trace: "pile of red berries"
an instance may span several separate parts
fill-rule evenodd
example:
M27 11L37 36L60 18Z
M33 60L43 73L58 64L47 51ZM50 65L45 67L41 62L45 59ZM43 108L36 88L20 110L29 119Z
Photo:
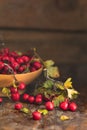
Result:
M20 53L16 51L10 51L10 49L8 48L4 48L0 50L0 74L6 74L15 73L13 74L19 73L19 74L21 73L30 71L31 72L39 69L39 67L40 69L42 65L41 65L40 61L35 61L33 57L34 56L29 53L25 53L27 54Z
M26 93L22 96L23 101L27 102L27 103L39 105L43 103L44 103L44 109L48 110L46 111L51 111L55 109L54 103L50 100L48 101L43 99L46 99L42 97L44 96L40 94L39 94L35 96L30 95ZM77 104L74 102L69 102L68 100L64 100L66 101L61 102L58 107L59 108L64 111L69 110L73 112L77 110ZM36 110L32 112L32 118L35 120L40 120L42 117L41 111L40 113L38 110ZM16 110L21 110L23 108L23 104L19 102L20 103L16 103L14 107Z
M0 74L19 74L29 72L35 71L41 68L42 66L42 62L41 64L40 60L36 60L35 55L31 55L30 53L23 54L25 53L20 53L16 51L10 51L9 48L2 48L4 49L0 50ZM12 101L16 102L14 108L15 109L20 111L23 110L24 107L22 102L21 101L22 98L22 101L30 104L39 105L44 104L44 109L48 111L50 111L54 110L55 106L51 96L50 98L44 97L46 96L40 93L35 96L27 94L29 93L25 93L22 95L21 96L20 91L22 91L26 89L26 84L23 82L18 83L18 82L15 81L12 86L10 86L9 90L8 88L4 88L2 91L9 96L9 94ZM67 97L64 97L64 101L59 102L59 105L57 106L56 107L64 111L69 110L73 112L77 110L77 104L74 102L68 101L70 100L65 98ZM40 120L42 117L42 112L36 110L31 113L34 120ZM49 84L46 84L45 89L48 87L49 89L49 86L47 85L51 85L53 83L51 82L50 81ZM0 103L2 103L3 99L4 98L0 97ZM65 87L64 89L63 87L64 92L66 91ZM51 62L51 66L53 64L52 60ZM57 90L53 90L52 93L54 92ZM49 81L51 78L47 76L49 79ZM69 83L70 85L71 83L68 79ZM25 109L26 111L29 109ZM53 80L51 80L51 81L55 81ZM62 85L60 84L59 84L60 86ZM77 92L74 90L73 90L73 91ZM54 68L53 70L55 70ZM53 88L52 86L51 88ZM55 96L54 94L53 96ZM52 66L51 67L52 69Z
M44 104L44 108L49 111L52 111L54 109L54 105L52 101L45 101L42 94L39 94L35 96L27 94L28 93L24 93L22 96L22 100L25 102L29 103L30 104L39 105ZM32 112L32 118L35 120L40 120L42 117L41 111L40 113L38 110L36 110ZM23 109L23 104L21 102L17 102L14 107L15 109L21 111L22 107ZM16 100L18 98L18 94L16 99L15 97L14 100L15 102L15 98Z
M11 100L15 102L14 109L19 110L17 111L21 111L24 107L25 108L23 105L23 103L38 105L42 105L40 104L44 105L44 109L48 111L51 111L55 109L55 107L54 102L53 102L51 98L48 98L46 97L42 94L38 94L34 96L35 95L31 95L27 93L25 93L21 95L20 95L19 91L23 91L26 87L26 84L24 82L20 82L19 84L14 87L15 86L11 86L9 90L9 92ZM60 109L64 111L69 110L73 112L75 112L77 109L77 104L75 102L71 101L70 100L65 98L65 100L61 102L60 102L58 106L56 106L56 108ZM41 111L36 110L32 112L31 111L32 117L34 120L38 120L42 119L42 114L44 113L39 112ZM4 98L0 97L0 103L2 103L3 99Z
M47 98L45 98L42 94L38 94L35 96L27 94L29 93L24 93L24 94L20 96L20 95L18 91L18 90L22 90L25 89L26 85L24 83L20 83L18 86L18 88L11 87L10 89L11 95L11 99L16 102L14 108L17 110L21 111L21 108L22 110L24 106L23 105L21 101L20 103L20 98L21 96L22 101L30 104L39 105L44 104L44 109L48 110L46 111L50 111L54 110L55 107L53 101L52 103L51 99L47 100ZM73 112L77 110L77 104L74 102L72 102L67 99L65 99L62 103L61 101L58 107L57 105L57 108L62 110L64 111L69 110ZM35 120L40 120L42 117L41 111L40 113L38 110L36 110L32 112L32 118Z

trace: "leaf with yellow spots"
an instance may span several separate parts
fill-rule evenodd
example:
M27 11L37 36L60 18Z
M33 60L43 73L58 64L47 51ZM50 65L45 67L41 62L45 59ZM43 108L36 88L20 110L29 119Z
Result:
M67 88L72 88L72 83L71 78L68 78L64 83L64 87Z
M65 115L61 115L60 118L60 120L65 121L65 120L69 120L70 118L69 117Z

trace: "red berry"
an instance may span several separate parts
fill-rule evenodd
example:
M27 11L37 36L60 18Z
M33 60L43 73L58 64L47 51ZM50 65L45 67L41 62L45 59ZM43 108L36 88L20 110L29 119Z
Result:
M42 102L42 98L40 97L36 97L35 100L36 105L37 104L41 104Z
M25 56L22 56L23 61L27 63L28 61L29 63L30 59L29 57L24 55Z
M23 82L21 82L18 86L19 91L20 90L24 90L26 88L26 84Z
M18 92L17 88L16 88L12 86L13 87L10 87L11 94L12 93L17 93Z
M47 110L53 110L54 108L54 104L50 101L49 101L45 103L45 106Z
M37 111L34 111L32 114L34 120L40 120L41 118L41 113Z
M20 66L18 70L18 73L22 73L26 68L25 66Z
M10 59L11 64L13 64L14 61L15 63L15 58L11 56L9 57Z
M29 94L25 93L22 98L24 101L27 101L29 97Z
M37 94L36 97L37 99L37 97L42 98L43 98L42 94Z
M2 61L7 62L11 61L10 60L9 56L6 55L2 57Z
M0 98L0 103L4 102L3 101L3 98L1 96Z
M41 68L41 66L42 66L40 62L36 61L33 63L33 66L37 69Z
M77 104L73 102L69 103L69 110L73 111L73 112L77 110Z
M32 72L36 71L36 68L32 66L30 68L30 72Z
M34 103L35 99L35 97L33 96L29 96L28 99L29 103Z
M1 71L4 67L4 63L1 61L0 62L0 69Z
M22 58L23 57L19 57L15 60L20 64L23 64L24 62Z
M62 110L68 110L68 102L66 101L64 101L60 103L59 106Z
M15 109L18 110L22 109L23 106L22 103L18 103L16 104L15 105Z
M19 56L17 52L13 51L11 53L10 51L10 56L14 57L15 58Z
M20 94L18 93L12 93L11 95L11 99L14 101L19 101L20 99Z
M14 70L15 68L15 70L19 68L20 65L16 62L13 62L12 66Z

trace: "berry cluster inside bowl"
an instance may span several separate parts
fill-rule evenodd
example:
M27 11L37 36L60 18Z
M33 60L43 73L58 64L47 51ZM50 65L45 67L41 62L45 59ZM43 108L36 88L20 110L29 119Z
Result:
M28 72L32 72L37 70L41 68L42 66L41 62L39 61L41 60L35 59L34 54L33 55L30 51L25 53L20 52L16 51L10 51L10 49L8 48L4 48L0 50L0 74L10 74L14 73L15 74L19 74Z

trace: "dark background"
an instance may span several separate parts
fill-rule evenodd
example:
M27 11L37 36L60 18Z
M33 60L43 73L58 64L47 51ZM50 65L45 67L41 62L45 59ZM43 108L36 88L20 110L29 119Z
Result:
M82 90L82 89L86 90L87 88L87 35L87 1L85 0L36 0L38 1L32 0L18 0L20 1L12 0L1 0L0 3L0 43L5 43L5 46L8 47L13 50L26 51L33 47L37 48L37 50L40 55L44 60L49 59L53 59L58 66L60 71L60 75L62 79L63 80L64 80L69 77L72 77L73 82L76 88Z

